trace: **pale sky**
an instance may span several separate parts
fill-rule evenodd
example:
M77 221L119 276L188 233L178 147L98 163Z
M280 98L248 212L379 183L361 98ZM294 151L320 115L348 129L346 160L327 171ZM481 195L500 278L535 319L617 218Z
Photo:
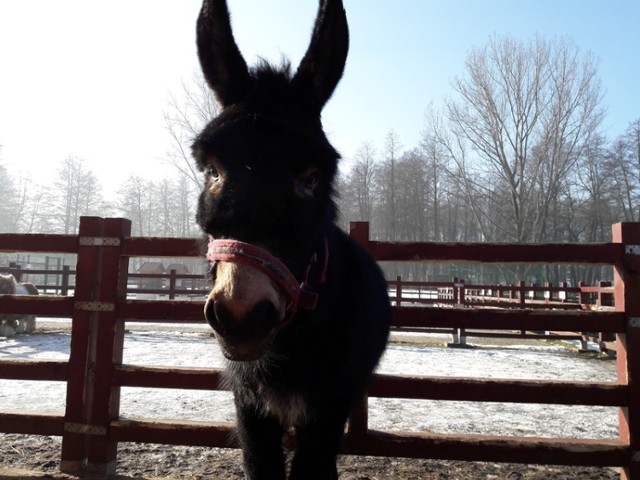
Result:
M0 157L13 173L21 172L42 183L55 174L56 165L70 154L83 158L109 191L117 188L131 172L156 178L174 174L163 162L169 140L162 120L170 92L179 93L181 80L188 80L198 66L195 48L195 26L200 0L0 0ZM362 142L372 140L381 148L387 131L394 129L406 149L418 144L425 112L431 103L439 107L444 96L452 94L450 80L464 73L464 62L469 49L484 46L492 34L508 34L526 41L538 33L548 39L565 35L585 51L592 51L599 61L599 71L605 93L603 105L608 109L602 132L611 138L624 131L629 123L640 116L640 64L638 53L640 42L640 1L628 0L344 0L350 25L351 45L345 76L324 112L324 125L332 141L347 163ZM249 64L260 56L279 62L283 54L296 66L306 49L317 7L316 0L228 0L237 42Z

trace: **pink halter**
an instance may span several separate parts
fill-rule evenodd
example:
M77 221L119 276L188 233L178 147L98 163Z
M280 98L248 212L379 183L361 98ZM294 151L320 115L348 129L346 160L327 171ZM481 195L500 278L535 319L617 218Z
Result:
M211 265L218 261L245 263L269 276L279 287L289 300L285 322L291 321L299 306L308 310L313 310L316 306L318 299L318 293L312 290L309 285L309 277L312 266L318 261L318 255L314 254L307 268L303 281L300 283L284 263L263 248L236 240L224 239L215 239L210 235L206 258ZM323 243L324 251L321 259L322 263L314 280L315 284L323 284L326 280L326 275L328 263L328 243L326 238Z

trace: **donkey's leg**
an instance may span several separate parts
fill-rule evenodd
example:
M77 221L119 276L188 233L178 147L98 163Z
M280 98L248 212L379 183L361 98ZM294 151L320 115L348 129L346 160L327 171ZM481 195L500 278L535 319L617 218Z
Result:
M348 410L338 407L334 409L327 408L322 414L317 416L306 425L296 430L296 437L297 449L293 461L289 480L336 480L338 477L336 464L337 456L341 446L348 415Z
M9 332L10 334L10 328L6 322L4 318L0 320L0 336L5 337L10 337Z
M29 315L25 317L24 316L25 328L25 333L34 333L36 326L36 316L34 315Z
M12 318L6 317L0 322L0 336L10 337L14 336L16 332L16 328L17 324Z
M285 460L282 443L284 431L277 419L265 416L256 411L256 407L252 405L244 407L237 406L238 437L242 448L245 476L247 480L285 480Z
M26 321L26 317L18 317L16 320L15 334L22 334L26 332L26 326L27 328Z

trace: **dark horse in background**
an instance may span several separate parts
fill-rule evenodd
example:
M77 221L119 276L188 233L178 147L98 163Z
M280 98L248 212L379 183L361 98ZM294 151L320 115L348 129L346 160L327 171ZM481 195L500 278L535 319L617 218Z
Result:
M348 48L348 28L341 0L322 0L308 50L295 74L287 64L276 68L263 62L249 69L232 36L228 9L224 0L205 0L197 24L198 53L203 73L221 105L221 113L205 127L193 144L193 154L205 177L196 220L207 235L212 288L204 312L228 361L227 378L234 395L237 412L237 432L243 452L246 479L286 479L283 433L294 429L297 447L291 464L289 479L337 479L336 459L350 412L365 393L373 371L385 349L391 318L386 282L375 261L335 225L337 211L332 197L339 155L326 138L321 123L321 111L343 74Z

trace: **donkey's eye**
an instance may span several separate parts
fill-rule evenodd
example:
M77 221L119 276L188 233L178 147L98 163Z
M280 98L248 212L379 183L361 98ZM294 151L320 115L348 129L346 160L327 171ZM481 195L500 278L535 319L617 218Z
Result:
M205 172L209 180L216 182L220 181L220 174L218 170L214 165L211 164L207 165Z
M320 176L318 172L315 172L305 177L303 184L304 188L310 190L314 190L319 182Z
M297 193L302 196L312 196L320 181L320 172L314 169L304 175L300 177L297 183Z

